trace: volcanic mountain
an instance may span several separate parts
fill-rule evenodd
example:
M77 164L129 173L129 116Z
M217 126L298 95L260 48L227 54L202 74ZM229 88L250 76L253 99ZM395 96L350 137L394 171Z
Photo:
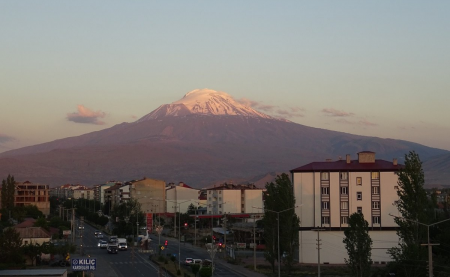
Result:
M351 153L355 159L357 152L366 150L376 152L376 158L391 160L397 157L401 163L404 154L411 150L418 152L422 160L428 160L433 157L446 154L450 152L406 141L361 136L305 126L282 119L277 119L241 104L225 93L206 89L190 91L180 100L160 107L132 123L122 123L103 130L1 153L0 158L0 176L14 175L16 180L28 180L34 183L44 183L53 186L69 183L89 185L103 183L109 180L125 181L145 177L162 179L168 182L184 182L194 187L203 187L219 181L234 180L249 180L255 176L263 176L269 172L286 172L291 169L313 161L339 158ZM439 176L434 176L433 182L440 182Z

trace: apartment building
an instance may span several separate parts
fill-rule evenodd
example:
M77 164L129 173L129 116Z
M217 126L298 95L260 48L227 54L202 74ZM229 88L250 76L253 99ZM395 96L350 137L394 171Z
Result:
M241 184L237 185L224 183L224 184L207 189L207 214L210 215L226 214L255 213L261 213L263 206L263 195L264 189L258 188L252 184Z
M171 213L179 212L184 213L188 212L188 208L191 204L195 206L201 206L206 204L206 200L200 200L199 198L200 190L193 188L182 182L177 185L173 184L174 183L169 184L166 188L166 212Z
M48 216L50 213L49 188L48 185L37 184L33 184L28 181L23 182L16 182L15 185L14 206L18 206L35 205L44 215Z
M85 186L81 186L77 188L74 188L73 191L73 199L80 199L93 200L94 198L94 190L89 188Z
M145 213L165 213L166 185L165 181L161 180L152 179L144 177L143 179L130 181L131 187L130 185L129 194L130 198L136 200L140 203L141 207L141 211Z
M349 154L345 160L340 159L336 161L314 162L291 170L295 198L298 205L296 212L300 218L301 224L299 234L299 263L317 263L319 255L311 255L317 252L317 240L320 236L321 255L320 259L321 263L340 264L345 263L344 259L348 257L343 241L344 237L344 230L348 225L348 219L351 214L358 212L363 214L370 227L369 234L373 240L372 259L376 263L384 263L391 260L387 249L398 245L398 237L395 230L397 226L390 214L400 215L394 203L398 200L397 192L398 188L397 182L399 177L395 173L403 166L398 164L396 159L389 161L375 159L375 153L368 151L358 152L358 159L352 161Z

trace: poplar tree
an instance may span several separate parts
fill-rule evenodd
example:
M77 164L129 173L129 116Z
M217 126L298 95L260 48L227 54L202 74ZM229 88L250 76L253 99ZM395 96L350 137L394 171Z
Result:
M399 226L397 233L400 239L398 247L391 248L389 252L391 256L396 263L398 273L404 276L427 276L426 264L427 258L427 248L420 245L423 242L427 241L427 231L425 227L417 223L429 224L432 217L429 213L432 210L424 188L424 181L425 179L421 161L418 154L411 150L405 157L405 166L397 172L398 178L398 186L399 188L397 192L399 199L396 204L401 217L396 217L395 221Z
M1 196L1 201L2 209L12 210L14 207L14 203L15 183L14 176L8 175L7 180L3 179L2 181Z
M348 256L349 258L344 260L350 268L355 276L360 277L370 276L370 270L372 261L371 258L372 240L369 235L368 230L368 222L364 218L363 213L353 213L349 218L348 228L344 230L345 237L343 241L347 250Z
M298 241L299 219L295 212L295 198L293 192L293 186L288 175L284 173L276 177L275 182L267 183L264 205L265 210L263 219L264 229L264 237L266 244L266 250L265 255L266 259L272 266L273 271L275 271L275 260L278 260L278 253L281 253L280 257L290 272L292 267L295 247L298 246ZM278 212L283 211L279 215L279 231L278 228ZM278 237L280 240L280 249L278 249Z

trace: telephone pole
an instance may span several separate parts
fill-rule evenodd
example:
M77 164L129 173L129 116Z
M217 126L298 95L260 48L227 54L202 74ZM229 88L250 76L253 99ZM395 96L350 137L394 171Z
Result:
M317 231L317 241L318 257L318 277L322 276L321 275L320 268L320 248L321 250L320 245L321 245L320 240L321 242L320 237L320 231L324 231L326 229L315 228L317 229L312 229L312 231Z

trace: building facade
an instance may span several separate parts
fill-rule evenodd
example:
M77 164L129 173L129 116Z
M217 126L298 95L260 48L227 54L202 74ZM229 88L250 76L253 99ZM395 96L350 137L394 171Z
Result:
M49 188L48 185L37 184L33 184L28 181L23 182L15 182L15 187L14 206L20 206L35 205L44 215L48 216L50 213Z
M398 187L397 183L398 179L396 172L403 166L397 164L396 158L391 162L383 160L376 160L374 152L365 151L358 153L358 160L351 160L348 154L345 160L318 162L314 162L295 169L291 170L295 198L299 206L295 210L301 221L299 236L299 263L317 263L319 255L310 255L317 252L317 240L320 236L321 257L320 261L324 263L337 264L344 264L347 254L343 241L344 237L344 230L348 225L348 219L350 215L357 212L363 214L365 219L369 224L369 234L373 240L372 253L372 260L376 263L384 263L391 260L387 250L398 245L398 237L395 230L397 226L392 215L400 215L396 206Z
M255 213L261 213L263 206L263 195L264 189L258 188L251 184L246 184L236 185L227 183L208 189L207 190L207 214L211 215L230 214Z
M135 181L130 181L131 185L129 194L131 199L137 200L140 204L142 212L147 213L165 213L166 187L166 181L147 178L144 177L143 179Z
M207 201L199 200L199 195L200 191L189 186L181 182L177 185L169 184L166 188L166 212L170 213L174 213L178 212L185 213L187 212L190 205L194 205L195 207L205 205Z

